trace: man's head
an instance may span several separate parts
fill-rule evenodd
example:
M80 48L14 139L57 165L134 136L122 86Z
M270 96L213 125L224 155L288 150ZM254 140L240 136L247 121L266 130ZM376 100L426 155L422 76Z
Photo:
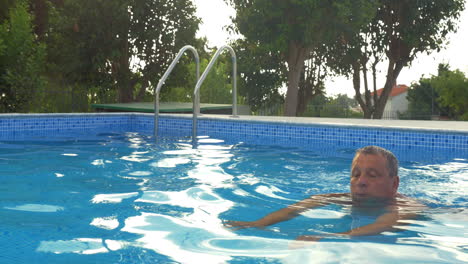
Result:
M395 197L399 185L398 168L398 162L394 154L387 150L376 146L368 146L357 150L351 166L351 173L350 186L353 199L357 201L361 200L376 199L387 199Z

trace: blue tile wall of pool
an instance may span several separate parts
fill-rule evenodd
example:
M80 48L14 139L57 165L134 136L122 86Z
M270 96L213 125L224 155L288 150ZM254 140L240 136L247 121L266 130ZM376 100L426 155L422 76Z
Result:
M198 120L198 135L208 135L212 137L227 137L236 141L249 141L276 144L286 143L288 145L293 144L303 146L308 143L324 142L332 144L353 146L375 144L391 146L408 146L432 148L457 149L468 150L468 133L415 130L392 129L343 126L321 125L311 125L257 122L247 122L205 119ZM188 136L191 135L192 123L192 119L167 119L163 118L160 121L161 133L168 131L174 133L180 133ZM137 127L141 130L152 131L153 127L152 119L145 117L140 117Z
M237 120L217 120L200 118L198 122L198 136L208 135L212 137L259 144L269 144L306 147L308 145L315 145L323 143L341 146L357 147L372 144L396 148L401 147L409 148L442 149L447 149L455 151L468 152L468 133L460 132L447 132L427 130L412 130L360 127L351 126L311 125L277 123L255 122L241 122ZM41 135L49 135L55 133L65 133L69 131L122 131L152 133L153 127L153 116L141 114L92 114L84 115L73 114L69 115L6 115L0 116L0 140L26 134ZM160 122L159 126L161 135L191 136L192 130L192 118L172 116L160 116Z
M68 131L83 131L83 132L95 130L112 130L117 129L134 130L134 121L133 123L134 116L130 115L0 115L0 138L13 138L27 134L40 135L50 135L56 133L62 133Z

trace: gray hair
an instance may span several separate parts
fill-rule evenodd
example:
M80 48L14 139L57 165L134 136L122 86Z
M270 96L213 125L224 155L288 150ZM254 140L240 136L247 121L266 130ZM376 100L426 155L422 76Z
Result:
M387 168L389 172L390 177L397 176L398 176L398 161L396 157L393 153L388 150L381 147L375 146L367 146L357 150L356 152L355 159L359 154L376 155L380 155L384 157L386 159L387 163Z

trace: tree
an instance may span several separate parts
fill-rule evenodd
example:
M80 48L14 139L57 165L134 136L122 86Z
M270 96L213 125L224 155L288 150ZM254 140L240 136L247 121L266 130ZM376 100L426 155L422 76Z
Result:
M39 39L43 39L44 36L47 30L48 24L48 5L47 0L30 0L30 6L32 13L34 17L33 23L34 25L34 31L36 35L37 35Z
M306 108L309 102L316 96L325 94L325 79L327 76L327 69L323 62L325 61L325 56L319 52L314 48L309 55L309 59L304 62L303 70L302 70L298 87L298 101L296 109L296 115L302 115L306 110Z
M283 60L280 52L274 52L269 50L263 46L245 39L238 39L232 44L241 63L238 68L241 79L239 86L240 93L247 97L247 101L253 111L276 108L284 103L284 95L280 93L280 89L284 87L287 80L287 63ZM323 62L325 58L317 49L313 49L305 61L302 69L298 86L298 102L296 108L296 115L302 115L306 109L309 102L316 96L324 93L324 81L327 75L328 71Z
M450 108L455 114L454 118L468 121L468 78L466 78L465 74L459 70L450 71L446 65L439 65L439 72L438 76L431 78L431 83L440 96L438 101L441 105Z
M201 103L225 104L232 103L232 85L228 83L231 71L229 65L231 63L230 59L220 56L218 61L210 71L203 83L202 87L200 89L200 99ZM196 64L192 61L185 66L179 65L176 66L181 68L179 72L175 72L176 68L169 78L161 91L161 101L172 102L192 102L194 90L196 83ZM205 69L209 62L206 55L205 57L200 59L200 69ZM181 78L186 81L180 81Z
M32 26L32 16L28 13L27 4L23 1L17 1L16 5L10 9L7 20L2 24L0 24L0 112L25 112L29 111L31 98L47 84L43 76L43 70L45 63L45 47L36 41L36 37L33 33Z
M15 6L16 0L0 0L0 6L2 7L0 10L0 23L4 22L9 16L10 9Z
M357 118L361 118L362 114L352 110L351 108L358 105L357 101L349 97L345 94L339 94L335 96L329 97L325 96L325 94L319 94L311 100L310 104L308 104L306 112L305 111L304 116L324 117L343 118L351 118L349 117Z
M408 111L403 114L403 118L416 119L429 119L436 114L455 119L468 120L468 80L463 72L456 70L452 72L447 64L439 64L438 75L427 78L421 78L418 83L413 83L408 91L407 98L409 102Z
M341 44L347 47L342 50L342 55L345 59L341 63L347 67L347 71L352 77L357 100L364 112L365 118L381 118L388 98L402 69L406 66L410 65L417 55L424 52L429 53L434 50L438 51L443 47L447 34L455 30L456 21L464 7L464 0L433 1L411 0L380 0L380 4L372 22L364 26L358 34L350 35L344 35L344 40ZM377 87L376 79L377 73L377 64L383 61L384 57L387 62L386 79L383 90L380 96L376 93ZM374 92L372 98L368 75L369 70L372 74L372 86ZM361 93L361 73L364 86L364 93Z
M354 31L371 18L373 13L374 1L366 1L362 0L354 1L332 1L310 0L305 1L289 0L256 0L252 1L242 0L230 0L228 1L236 10L236 16L233 21L238 31L242 34L252 43L264 46L268 50L274 53L279 52L282 61L287 63L287 88L285 104L285 115L290 116L296 115L298 102L300 77L305 63L313 49L325 45L336 40L346 31Z
M409 103L407 112L401 114L400 118L405 119L417 119L428 120L437 115L442 116L454 118L455 114L451 108L442 105L439 102L440 95L433 85L432 78L426 78L422 77L417 83L413 83L408 90L407 98Z
M421 78L418 83L413 83L408 90L407 99L409 103L408 106L408 111L400 118L407 119L431 119L432 115L441 112L440 106L436 100L438 98L438 94L433 87L430 82L430 78Z
M238 83L240 95L245 97L247 102L253 111L257 111L265 108L276 107L284 102L284 97L278 92L286 80L285 73L287 72L285 64L283 63L279 52L270 51L256 42L252 42L246 39L237 39L232 45L236 53L237 58L239 62L237 71L240 78Z
M168 66L172 57L182 46L195 41L195 34L200 21L195 15L195 8L190 0L151 1L141 0L115 0L111 1L101 0L64 0L63 5L57 5L53 11L57 14L49 30L53 33L48 41L50 54L49 58L57 65L55 72L65 78L87 83L91 86L101 86L104 79L107 86L117 87L119 102L127 102L139 100L145 96L151 83L156 83Z

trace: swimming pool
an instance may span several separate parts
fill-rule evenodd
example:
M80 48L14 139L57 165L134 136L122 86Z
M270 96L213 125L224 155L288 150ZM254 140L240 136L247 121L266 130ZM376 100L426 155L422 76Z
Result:
M151 115L127 114L96 115L11 115L0 118L0 225L0 263L170 263L301 263L312 261L317 263L356 262L393 263L397 261L408 263L462 263L467 261L468 242L466 232L468 224L466 192L468 185L468 137L466 133L428 130L404 130L365 127L268 122L245 122L237 120L208 118L200 120L198 148L192 148L190 117L161 116L161 137L155 142L152 136ZM299 235L342 231L357 222L369 221L374 216L354 214L347 208L330 206L310 211L299 217L264 230L250 229L235 231L224 228L222 220L252 220L316 193L346 192L348 188L349 165L355 149L363 145L378 143L380 137L380 143L395 152L401 161L401 177L400 192L419 199L430 208L422 216L403 227L404 231L359 238L330 238L301 249L289 249L291 241Z

